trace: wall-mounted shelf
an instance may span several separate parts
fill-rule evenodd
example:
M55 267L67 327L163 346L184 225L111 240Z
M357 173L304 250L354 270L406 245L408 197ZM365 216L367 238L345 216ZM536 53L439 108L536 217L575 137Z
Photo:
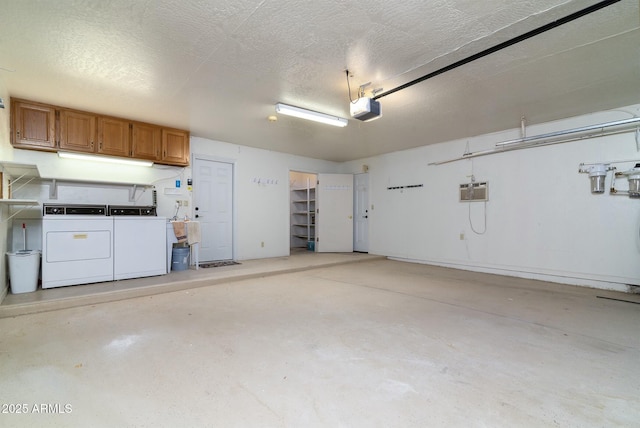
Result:
M4 162L0 164L3 173L7 174L10 178L9 190L8 193L10 197L16 192L29 183L40 178L39 170L36 165L7 162Z
M0 165L2 172L8 176L10 181L8 193L10 197L13 193L19 190L27 184L35 180L39 179L39 172L36 165L24 164L9 162L2 162ZM23 207L1 221L5 222L14 217L26 208L39 205L38 200L26 199L19 199L9 198L7 199L0 199L0 206L7 206L11 207L15 206L19 206Z
M113 182L97 181L81 180L48 178L41 178L42 182L49 185L49 199L57 199L57 191L59 185L91 186L96 187L124 187L129 188L129 202L135 202L135 194L138 188L153 188L153 184L131 183L123 183Z
M0 165L3 171L13 177L19 177L14 179L17 180L23 177L40 177L38 169L36 165L15 163L11 162L1 162Z
M35 200L17 199L0 199L0 205L13 206L24 206L22 207L38 206L39 202ZM22 208L10 215L6 219L2 219L2 222L5 222L11 219L26 208Z
M153 184L143 183L130 183L86 180L46 177L42 177L36 165L14 163L10 162L0 162L0 167L4 173L11 177L10 194L16 192L26 185L35 181L49 185L49 199L57 199L58 189L59 185L93 186L104 187L125 187L129 188L129 202L135 202L135 194L138 188L153 188ZM12 205L21 205L17 203Z
M14 206L12 205L29 206L39 205L39 203L37 200L17 199L0 199L0 204Z

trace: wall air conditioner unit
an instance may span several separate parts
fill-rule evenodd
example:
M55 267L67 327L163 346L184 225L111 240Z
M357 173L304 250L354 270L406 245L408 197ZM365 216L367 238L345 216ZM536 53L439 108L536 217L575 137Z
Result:
M469 182L471 183L460 184L459 192L460 202L488 201L488 182Z
M352 117L359 120L364 121L370 121L378 118L381 116L381 112L380 103L374 99L365 97L362 97L353 102L350 103L350 112Z

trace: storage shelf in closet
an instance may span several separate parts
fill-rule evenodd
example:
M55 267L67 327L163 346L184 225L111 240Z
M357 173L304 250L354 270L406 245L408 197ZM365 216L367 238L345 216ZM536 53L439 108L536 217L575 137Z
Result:
M311 186L311 181L307 179L307 186L303 188L297 188L291 189L291 229L292 247L301 248L308 248L308 243L315 241L315 188Z

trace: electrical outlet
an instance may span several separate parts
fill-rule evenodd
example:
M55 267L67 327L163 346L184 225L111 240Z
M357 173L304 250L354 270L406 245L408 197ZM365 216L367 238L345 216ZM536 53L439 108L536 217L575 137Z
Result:
M264 241L261 242L261 247L264 247L265 245Z
M465 238L465 234L464 233L460 233L459 235L459 239L462 240L466 239Z
M187 200L183 200L183 205L184 207L188 207L189 205L189 201Z

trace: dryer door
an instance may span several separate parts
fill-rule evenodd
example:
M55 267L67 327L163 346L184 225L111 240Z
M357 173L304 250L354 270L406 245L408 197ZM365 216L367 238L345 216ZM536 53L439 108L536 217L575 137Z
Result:
M103 217L74 217L43 217L42 288L46 288L106 281L113 281L113 219Z

